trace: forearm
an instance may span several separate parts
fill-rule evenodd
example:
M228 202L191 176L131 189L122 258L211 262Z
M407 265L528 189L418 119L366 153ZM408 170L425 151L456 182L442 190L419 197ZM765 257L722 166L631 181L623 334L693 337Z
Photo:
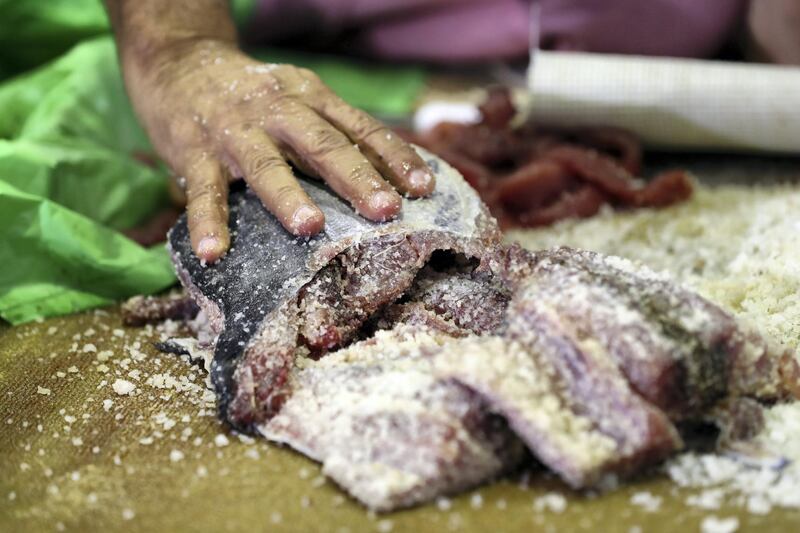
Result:
M211 40L235 44L237 38L236 29L231 16L227 0L105 0L106 5L117 42L121 59L124 63L141 61L158 54L163 50L179 46L181 41Z

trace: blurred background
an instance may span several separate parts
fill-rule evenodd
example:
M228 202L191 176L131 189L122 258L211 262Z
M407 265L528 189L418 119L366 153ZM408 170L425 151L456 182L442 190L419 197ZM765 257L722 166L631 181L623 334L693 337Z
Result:
M231 7L245 49L263 61L292 63L312 69L345 100L416 136L442 121L473 123L481 119L477 106L490 85L505 84L517 109L537 123L561 126L608 125L629 129L649 147L792 153L797 152L797 70L787 66L800 61L800 1L692 0L540 0L232 0ZM133 294L156 292L175 282L164 247L155 245L177 213L152 221L169 206L167 170L157 159L127 100L105 11L100 0L0 0L0 243L0 261L13 267L0 270L0 316L14 323L106 304ZM714 68L693 60L725 60ZM737 70L742 64L767 70ZM651 62L648 58L684 58Z

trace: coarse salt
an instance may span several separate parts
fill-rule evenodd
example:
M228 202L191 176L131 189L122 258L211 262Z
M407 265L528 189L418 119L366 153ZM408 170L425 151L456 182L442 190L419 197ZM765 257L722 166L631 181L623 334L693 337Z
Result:
M128 395L132 393L137 387L131 382L123 379L117 379L112 385L113 390L119 395Z

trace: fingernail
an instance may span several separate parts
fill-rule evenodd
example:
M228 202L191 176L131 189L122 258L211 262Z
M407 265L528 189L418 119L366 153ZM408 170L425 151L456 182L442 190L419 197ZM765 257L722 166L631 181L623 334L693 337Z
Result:
M431 191L431 186L434 180L433 176L428 172L418 169L413 171L412 171L408 177L408 182L412 189L412 192L420 194L426 194Z
M309 235L314 234L321 230L321 226L324 222L323 216L320 210L307 205L302 205L293 213L291 222L293 233L301 235Z
M381 191L372 195L369 204L374 213L382 219L387 219L393 216L399 211L401 204L401 200L399 195L385 191Z
M198 256L207 261L212 261L216 260L219 252L220 242L216 237L210 236L202 238L198 246Z

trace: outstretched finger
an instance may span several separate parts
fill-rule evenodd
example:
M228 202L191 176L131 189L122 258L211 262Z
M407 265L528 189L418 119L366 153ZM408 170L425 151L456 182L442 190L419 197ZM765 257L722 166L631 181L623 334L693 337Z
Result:
M228 249L230 241L228 227L228 187L227 180L218 161L204 153L193 159L186 159L190 162L185 166L187 209L188 225L193 249L199 258L208 262L213 262L220 258Z
M345 135L310 109L296 102L285 102L276 121L278 127L274 133L300 156L311 165L316 172L335 191L350 202L359 214L372 220L383 221L394 217L399 213L402 203L402 199L388 182L384 180L375 168Z
M314 203L297 181L281 153L266 133L259 130L249 129L246 135L232 135L226 143L226 149L242 171L246 182L261 200L264 205L281 223L291 233L297 235L313 235L322 230L325 221L323 213Z
M320 99L313 105L320 115L349 137L353 142L357 143L363 153L382 174L400 191L413 197L427 196L433 192L435 185L435 179L429 167L409 144L379 121L368 114L349 105L330 91L326 97Z

